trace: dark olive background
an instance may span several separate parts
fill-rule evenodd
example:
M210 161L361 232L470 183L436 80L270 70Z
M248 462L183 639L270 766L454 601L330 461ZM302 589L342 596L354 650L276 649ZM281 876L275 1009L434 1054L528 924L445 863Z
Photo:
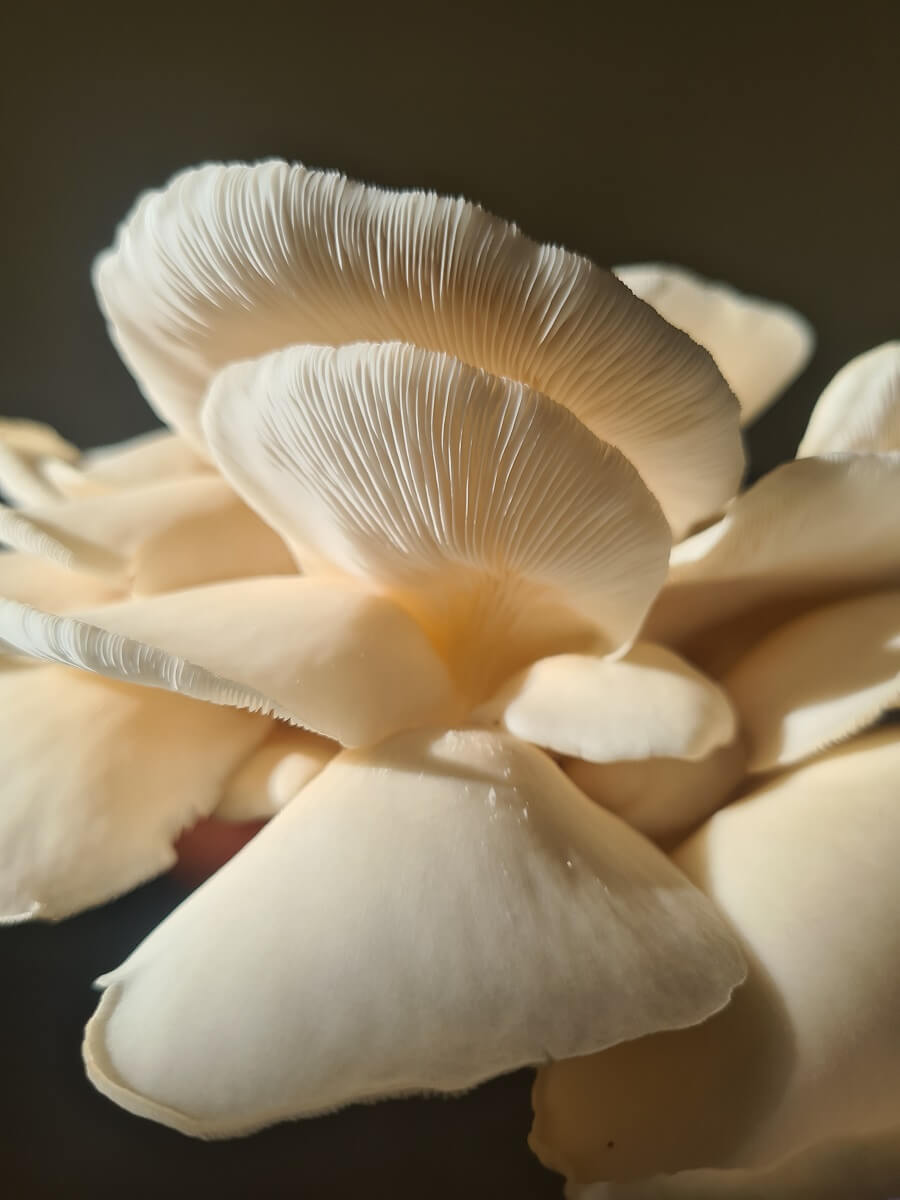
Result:
M154 421L108 342L89 287L89 267L140 190L160 183L181 166L212 159L295 158L384 184L461 192L518 221L532 236L564 243L606 264L658 258L681 263L800 308L816 325L820 344L811 368L749 436L754 474L792 453L817 393L843 360L897 333L900 5L855 3L832 15L821 5L545 4L510 5L248 5L234 18L220 7L42 6L5 18L3 227L6 232L2 408L49 421L81 445L114 440L150 427ZM366 1197L554 1197L560 1183L531 1159L523 1143L529 1120L528 1072L495 1081L461 1099L395 1102L278 1128L238 1142L204 1145L122 1113L83 1082L79 1057L80 1028L95 1003L88 981L117 963L181 896L175 884L163 879L112 905L54 927L4 929L0 938L0 1180L10 1200L72 1196Z

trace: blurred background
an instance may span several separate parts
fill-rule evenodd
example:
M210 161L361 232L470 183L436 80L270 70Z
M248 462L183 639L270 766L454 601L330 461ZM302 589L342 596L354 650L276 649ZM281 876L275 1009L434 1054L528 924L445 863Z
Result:
M539 239L562 243L607 265L643 260L673 261L800 309L814 324L820 341L810 368L749 436L753 475L792 455L817 394L844 360L898 333L900 13L897 3L732 5L484 4L251 4L228 16L223 7L34 6L5 17L3 222L6 238L1 409L52 423L82 446L118 440L156 423L109 343L93 298L89 267L141 190L162 184L178 168L208 160L287 157L385 185L426 187L474 198ZM530 1073L493 1082L463 1098L396 1102L270 1130L239 1142L203 1145L122 1113L83 1082L78 1049L82 1024L96 1003L89 980L117 963L183 894L163 879L113 905L55 927L7 929L0 938L0 1171L10 1200L71 1196L368 1197L556 1197L561 1185L527 1153Z

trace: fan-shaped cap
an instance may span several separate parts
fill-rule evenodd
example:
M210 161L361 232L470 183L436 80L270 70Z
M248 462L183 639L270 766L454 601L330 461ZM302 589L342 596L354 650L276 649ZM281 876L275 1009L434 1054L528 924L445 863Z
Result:
M119 231L115 247L97 262L95 285L114 340L152 405L165 420L201 443L200 407L213 375L225 364L300 342L336 345L357 341L405 341L524 382L559 401L633 461L679 532L721 507L736 490L743 466L736 403L708 355L605 272L574 253L532 242L515 227L465 201L422 192L392 192L355 183L341 176L274 161L255 166L213 165L179 174L164 190L145 194Z
M491 376L449 357L397 343L356 345L337 349L300 346L227 369L215 380L203 419L213 454L231 484L291 543L393 595L418 618L468 681L475 655L482 691L539 654L565 648L574 615L583 630L600 630L610 650L633 638L665 575L670 533L656 502L623 455L594 437L569 411L519 383ZM542 616L549 606L560 616L555 624Z

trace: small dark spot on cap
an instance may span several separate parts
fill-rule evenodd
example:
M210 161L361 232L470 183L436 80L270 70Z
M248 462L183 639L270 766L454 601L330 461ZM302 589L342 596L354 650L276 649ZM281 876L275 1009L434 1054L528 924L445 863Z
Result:
M614 1148L615 1144L614 1140L609 1140L607 1143L607 1148L610 1149Z

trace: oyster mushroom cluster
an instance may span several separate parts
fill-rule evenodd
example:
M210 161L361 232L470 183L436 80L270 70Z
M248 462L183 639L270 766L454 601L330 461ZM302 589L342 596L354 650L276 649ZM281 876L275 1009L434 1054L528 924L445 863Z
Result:
M0 424L0 538L0 703L9 733L0 749L0 920L56 920L108 900L173 866L179 837L201 820L265 822L260 832L97 984L104 990L84 1040L89 1079L128 1110L201 1137L227 1137L378 1096L466 1089L495 1074L539 1063L532 1147L587 1195L700 1195L699 1187L804 1187L863 1161L884 1180L900 1162L892 1132L900 1121L900 915L897 910L899 734L876 725L900 695L900 536L900 346L889 343L850 363L822 395L797 457L744 492L741 430L807 363L813 334L799 315L669 266L598 267L457 199L361 186L335 174L274 162L193 169L141 198L94 272L111 337L166 431L83 454L41 425Z

